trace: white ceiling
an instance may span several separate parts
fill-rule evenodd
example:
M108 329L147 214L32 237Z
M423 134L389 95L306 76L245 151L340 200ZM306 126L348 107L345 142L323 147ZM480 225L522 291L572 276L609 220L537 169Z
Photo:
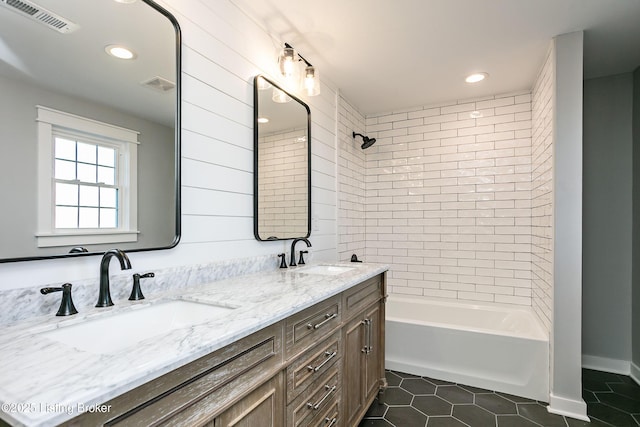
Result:
M261 25L275 38L291 44L327 78L341 90L342 94L364 114L379 113L442 102L531 89L553 36L580 30L585 30L585 79L633 71L640 63L640 0L312 0L230 0ZM463 79L467 74L479 71L490 73L489 80L474 86L465 83Z

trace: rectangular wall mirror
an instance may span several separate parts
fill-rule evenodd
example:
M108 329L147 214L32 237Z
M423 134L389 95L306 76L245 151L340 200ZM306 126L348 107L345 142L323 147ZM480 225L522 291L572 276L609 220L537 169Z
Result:
M128 251L168 248L177 244L180 234L180 111L180 31L175 17L151 1L119 2L112 0L22 0L18 2L0 2L0 191L3 207L0 211L0 262L88 255L116 247Z
M283 240L309 236L311 219L311 189L310 110L308 105L273 82L263 76L256 76L254 80L254 233L257 240Z

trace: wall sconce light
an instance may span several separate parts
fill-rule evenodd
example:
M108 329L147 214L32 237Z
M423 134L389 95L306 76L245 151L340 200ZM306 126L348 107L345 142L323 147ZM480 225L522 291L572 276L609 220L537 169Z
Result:
M278 60L279 71L284 78L287 86L294 91L301 90L308 96L315 96L320 94L320 83L318 70L289 44L285 43L284 47L279 55ZM300 61L305 64L301 79L300 77Z
M290 79L294 78L297 70L297 51L286 43L284 48L279 56L278 60L279 66L279 70L282 75L285 79Z

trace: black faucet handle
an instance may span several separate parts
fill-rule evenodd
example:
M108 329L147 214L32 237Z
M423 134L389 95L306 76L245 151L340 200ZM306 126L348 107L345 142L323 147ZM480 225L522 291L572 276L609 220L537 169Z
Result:
M47 287L40 289L41 294L45 295L54 292L62 291L62 298L60 306L55 316L66 316L71 315L79 313L78 312L72 300L72 296L71 292L72 288L72 284L68 283L64 283L61 287Z
M304 254L308 254L308 251L306 250L302 250L298 253L300 254L298 264L300 265L305 265Z
M133 276L133 285L131 293L128 299L129 300L133 301L145 299L145 298L141 290L140 279L147 278L151 278L156 276L153 272L149 272L141 275L142 274L135 273Z
M278 257L281 258L280 267L278 268L288 268L286 262L285 257L286 259L286 257L285 253L278 254Z

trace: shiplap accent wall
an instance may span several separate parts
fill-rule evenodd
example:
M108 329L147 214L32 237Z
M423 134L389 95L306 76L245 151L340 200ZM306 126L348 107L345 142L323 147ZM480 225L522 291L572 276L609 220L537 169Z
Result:
M533 109L532 160L532 295L532 304L536 313L549 332L552 320L553 298L553 148L554 139L553 128L553 83L554 69L553 50L550 49L534 86L532 95Z
M182 124L187 133L184 139L185 150L183 158L184 178L183 186L194 196L183 200L184 237L180 247L186 250L202 247L215 259L256 255L256 252L276 253L281 251L282 243L256 242L253 236L253 214L246 206L251 204L252 191L253 104L252 79L255 74L262 73L270 74L275 66L275 57L281 44L273 39L232 4L225 0L207 1L170 1L183 26L185 57L183 73L187 80L197 80L197 88L185 84L183 96L184 115L192 119ZM336 220L335 199L335 92L325 83L320 97L305 99L312 109L312 195L318 209L313 212L317 225L313 242L314 256L320 260L324 256L331 259L336 252L335 225ZM233 163L234 154L222 158L216 150L200 150L188 151L193 133L205 141L200 148L205 148L208 142L229 146L232 151L249 151L242 164ZM217 200L220 192L250 199L246 205L230 204L226 211L200 209L201 200ZM224 81L218 79L209 71L212 67L225 75ZM200 56L196 67L188 60L194 55ZM226 83L229 79L237 81L232 85ZM237 91L228 91L237 86ZM312 57L312 52L304 53Z
M353 139L353 132L364 134L365 130L365 117L344 98L340 95L338 109L338 147L339 157L338 161L339 169L339 207L338 248L340 261L349 261L352 254L356 254L360 260L368 261L364 258L366 248L365 231L366 202L365 187L365 151L360 148L361 138Z
M146 270L273 254L274 263L278 262L276 254L288 250L290 242L257 242L253 235L253 76L262 73L273 77L278 48L284 45L227 0L164 0L159 3L175 15L181 27L183 39L182 80L182 239L177 247L170 250L135 253L130 254L134 271ZM310 105L312 113L312 214L314 218L314 229L311 236L313 256L316 260L335 260L337 256L336 137L336 92L329 80L324 78L321 96L302 99ZM99 257L0 264L0 288L8 289L84 279L97 276ZM306 57L313 58L316 52L304 51Z
M391 267L389 277L390 293L525 305L531 305L531 93L526 92L473 100L468 100L366 117L367 135L377 138L377 143L366 153L366 260L389 263Z

